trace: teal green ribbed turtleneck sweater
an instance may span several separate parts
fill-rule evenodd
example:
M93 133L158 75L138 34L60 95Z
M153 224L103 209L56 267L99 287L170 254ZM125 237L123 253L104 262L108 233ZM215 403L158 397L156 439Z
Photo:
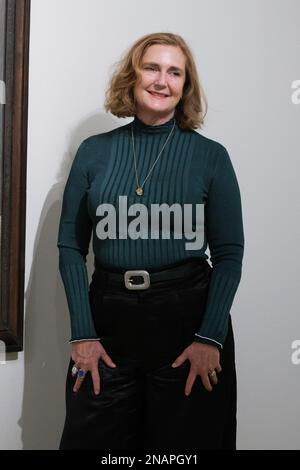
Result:
M193 130L182 130L175 119L175 127L170 139L145 183L143 196L135 195L136 183L131 135L131 124L133 128L139 183L143 182L161 149L173 126L175 117L163 124L154 126L146 124L136 116L132 122L105 133L90 136L81 143L75 156L64 191L58 238L59 258L59 268L66 292L71 321L71 341L97 338L92 319L88 294L89 288L86 264L86 258L92 233L94 256L104 265L129 269L144 269L163 266L195 256L207 258L205 252L208 244L213 269L210 282L205 314L199 331L195 333L195 340L222 346L227 334L228 317L241 276L244 247L244 238L240 192L235 172L228 153L225 147ZM167 203L170 207L173 203L186 204L204 204L204 239L201 248L186 250L186 237L165 239L157 238L130 238L120 239L117 234L116 238L99 239L95 228L102 217L96 215L97 206L106 203L111 204L117 209L120 196L127 196L127 206L137 203L146 205ZM192 226L195 230L195 218Z

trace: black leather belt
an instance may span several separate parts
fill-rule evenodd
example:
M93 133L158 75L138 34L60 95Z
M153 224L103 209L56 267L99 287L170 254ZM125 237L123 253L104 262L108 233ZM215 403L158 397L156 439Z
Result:
M132 269L128 270L120 268L103 266L95 259L95 264L96 272L100 277L104 277L106 282L109 284L113 284L125 287L130 290L144 290L149 288L153 284L165 281L174 280L187 279L193 276L195 269L201 265L204 267L209 265L205 258L201 257L193 257L193 258L169 265L159 269L155 268L151 268L147 270L142 269L134 270Z

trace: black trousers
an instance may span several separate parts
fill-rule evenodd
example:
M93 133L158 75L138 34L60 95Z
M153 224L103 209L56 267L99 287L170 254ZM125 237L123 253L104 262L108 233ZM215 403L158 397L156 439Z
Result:
M94 394L91 376L88 372L79 392L73 393L74 379L70 373L74 362L70 360L66 384L66 419L59 449L134 450L183 450L236 449L236 379L233 332L230 315L227 338L220 353L221 371L218 382L210 393L204 388L200 376L196 378L190 396L185 396L184 391L190 367L189 359L177 368L170 367L173 362L194 339L194 333L199 329L205 308L212 269L207 261L201 258L194 259L175 265L170 269L178 271L178 280L160 282L146 290L129 290L125 287L115 286L107 281L106 271L100 266L96 267L90 287L90 300L95 326L101 342L117 367L111 369L100 357L99 364L101 387L99 396ZM170 271L165 269L166 280Z

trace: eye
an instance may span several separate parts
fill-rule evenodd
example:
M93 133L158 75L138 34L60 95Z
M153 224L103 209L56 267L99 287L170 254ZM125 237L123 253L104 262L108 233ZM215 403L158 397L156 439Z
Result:
M180 76L180 74L181 73L177 72L173 71L175 72L170 72L172 73L176 76Z
M148 66L144 67L146 70L155 70L154 67Z

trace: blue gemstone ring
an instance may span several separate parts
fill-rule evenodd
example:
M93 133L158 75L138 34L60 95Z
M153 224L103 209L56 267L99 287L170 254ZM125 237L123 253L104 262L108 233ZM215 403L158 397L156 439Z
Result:
M79 369L78 372L78 376L79 378L83 378L84 377L86 373L83 369Z

